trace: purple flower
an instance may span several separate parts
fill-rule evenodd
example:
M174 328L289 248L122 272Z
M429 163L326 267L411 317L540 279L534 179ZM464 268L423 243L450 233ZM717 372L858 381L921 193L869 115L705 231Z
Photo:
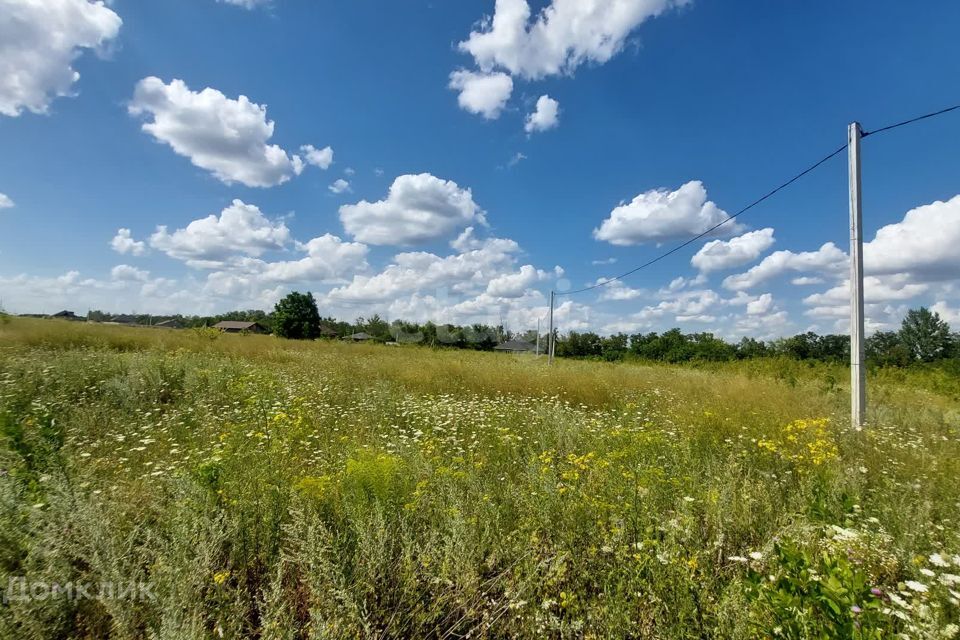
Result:
M851 608L852 613L857 614L861 613L862 609L858 606L854 604Z
M884 592L880 589L875 587L870 590L871 594L877 597L882 597Z

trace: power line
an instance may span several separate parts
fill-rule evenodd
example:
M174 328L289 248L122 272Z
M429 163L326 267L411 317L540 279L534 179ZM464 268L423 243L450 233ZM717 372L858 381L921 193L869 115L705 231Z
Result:
M671 255L708 235L717 229L758 205L793 183L811 172L846 149L847 145L845 144L804 170L722 221L679 245L635 268L622 274L580 289L564 292L557 292L556 295L573 295L601 287L622 279L647 267Z
M811 172L846 149L847 145L845 144L790 179L714 226L633 269L616 276L577 290L556 293L556 295L572 295L592 290L622 279L652 265L703 238L724 225L768 199L780 191ZM920 121L938 116L960 109L960 104L918 116L868 132L863 132L861 138L885 132Z
M923 120L937 116L960 109L960 104L916 117L871 131L862 133L861 138L876 134L881 133L907 125Z

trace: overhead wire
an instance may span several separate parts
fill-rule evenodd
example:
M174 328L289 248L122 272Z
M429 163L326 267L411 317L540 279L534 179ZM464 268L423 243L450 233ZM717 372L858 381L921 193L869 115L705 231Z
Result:
M567 296L581 293L602 287L620 280L654 264L679 251L693 243L707 236L768 199L777 193L813 171L846 149L848 145L844 144L783 183L720 222L667 251L630 270L618 275L579 289L568 291L556 292L556 296ZM960 109L960 104L928 113L870 131L862 131L861 138L885 132Z

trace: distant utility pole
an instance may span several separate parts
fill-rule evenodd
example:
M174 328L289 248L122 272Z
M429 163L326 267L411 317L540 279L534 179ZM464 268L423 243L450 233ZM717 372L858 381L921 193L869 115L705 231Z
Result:
M548 351L548 364L552 364L554 356L554 310L555 292L551 290L550 297L549 324Z
M536 355L539 356L540 352L540 342L541 322L541 318L537 318L537 323L536 348Z
M861 140L863 133L860 123L854 122L848 126L850 228L850 282L851 304L850 350L851 364L851 424L857 428L864 424L866 409L866 386L865 373L863 264L861 170Z

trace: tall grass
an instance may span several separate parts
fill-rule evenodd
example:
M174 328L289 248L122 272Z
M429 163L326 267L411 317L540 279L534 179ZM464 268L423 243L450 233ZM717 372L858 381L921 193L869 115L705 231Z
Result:
M845 373L838 367L799 368L788 362L741 363L702 369L560 361L548 369L542 360L498 354L323 342L295 343L272 338L14 319L0 328L0 588L21 596L25 585L114 585L114 591L87 597L11 597L0 609L0 637L20 638L693 637L945 637L957 620L960 417L952 380L878 372L872 377L870 425L863 431L849 428Z

